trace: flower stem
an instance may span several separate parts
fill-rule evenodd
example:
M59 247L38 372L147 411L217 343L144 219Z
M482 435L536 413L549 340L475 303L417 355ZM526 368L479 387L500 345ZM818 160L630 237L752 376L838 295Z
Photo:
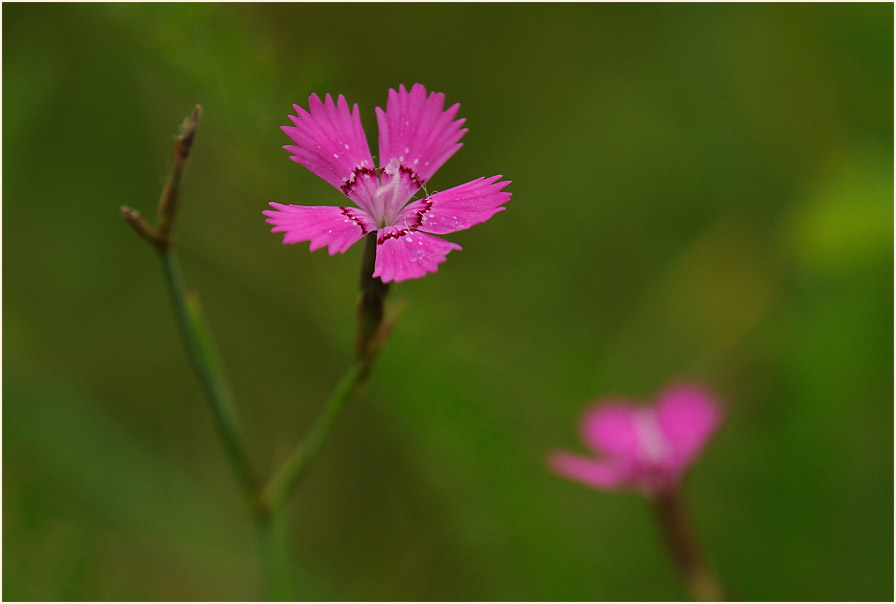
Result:
M257 502L258 508L275 513L283 506L303 478L318 455L338 416L350 397L364 386L393 325L400 306L392 316L385 318L384 305L389 286L373 276L376 250L376 233L372 233L366 238L360 277L360 296L358 306L358 332L356 338L356 358L334 388L309 433L292 454L276 472L261 492Z
M727 601L725 594L717 580L706 564L698 546L694 532L688 519L682 494L680 488L676 485L658 492L652 499L667 545L695 600L700 601Z
M258 501L259 509L268 513L275 513L282 508L295 488L304 476L319 453L338 416L356 385L360 374L360 364L352 364L332 391L320 415L305 438L291 455L276 472L262 491Z
M225 377L221 360L213 341L212 336L196 295L185 291L179 264L171 247L159 252L172 298L180 330L189 357L199 377L208 402L214 423L228 458L245 496L251 502L258 485L245 448L234 401Z
M389 284L384 283L381 279L372 276L375 268L375 263L378 233L374 232L366 236L359 281L360 291L360 297L358 305L358 330L355 342L356 358L362 365L361 382L366 381L383 343L383 338L379 337L384 315L384 302L389 289Z
M291 455L277 470L258 495L255 509L256 525L260 546L265 557L266 581L268 592L274 600L290 599L293 588L288 576L288 549L278 541L283 539L284 507L318 456L339 415L350 398L366 384L367 379L401 309L400 304L389 317L385 317L384 304L388 286L373 276L376 248L376 233L368 235L362 260L358 314L359 325L356 340L356 359L337 383L308 434Z

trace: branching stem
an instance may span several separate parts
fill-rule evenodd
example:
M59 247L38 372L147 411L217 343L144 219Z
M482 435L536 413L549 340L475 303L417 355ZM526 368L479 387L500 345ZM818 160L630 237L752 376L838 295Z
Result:
M317 457L340 412L350 397L364 386L397 316L400 304L388 319L384 320L384 302L389 286L373 276L376 248L376 233L368 236L362 261L360 298L358 307L359 329L356 341L356 358L337 384L305 439L262 488L253 470L240 426L236 405L227 382L222 362L197 296L185 289L179 264L173 250L173 226L176 218L181 179L192 147L202 108L197 105L175 142L173 164L159 201L155 227L151 226L138 211L126 206L121 207L122 217L158 252L171 295L180 332L191 363L199 378L216 428L235 476L250 506L254 520L265 585L269 600L294 600L290 554L285 531L285 505Z
M390 333L401 307L399 304L394 313L386 319L384 309L385 300L389 287L378 278L372 277L376 247L376 232L367 236L361 270L358 310L358 331L356 339L356 359L333 389L321 413L306 437L274 475L262 491L258 501L259 509L265 512L276 512L284 505L318 455L338 416L351 396L363 388L383 346Z

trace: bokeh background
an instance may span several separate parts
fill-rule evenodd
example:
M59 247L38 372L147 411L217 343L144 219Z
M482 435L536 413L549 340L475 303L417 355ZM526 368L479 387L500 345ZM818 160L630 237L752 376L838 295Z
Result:
M459 103L469 128L464 147L432 179L434 189L501 172L513 181L509 208L484 225L446 237L462 245L434 275L392 288L407 304L366 394L351 405L289 510L297 579L306 600L662 600L688 597L657 536L649 506L638 495L597 493L549 474L544 456L555 448L579 449L577 422L587 402L611 394L647 401L670 380L698 381L713 389L727 408L727 422L688 477L687 494L704 548L727 588L745 600L890 600L893 596L893 5L484 5L462 4L91 5L5 4L3 26L3 598L53 600L257 599L261 594L251 526L179 340L158 260L119 217L122 203L152 215L170 164L173 136L196 102L205 110L183 188L177 242L187 281L200 294L226 361L257 467L265 471L292 451L351 357L360 245L339 257L281 244L260 215L268 202L340 205L339 193L289 159L280 125L313 92L343 93L357 104L375 150L374 106L384 106L387 88L420 82Z

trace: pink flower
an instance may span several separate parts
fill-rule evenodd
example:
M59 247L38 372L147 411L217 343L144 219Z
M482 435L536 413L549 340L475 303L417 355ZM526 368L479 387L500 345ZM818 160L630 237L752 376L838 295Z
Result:
M598 489L609 490L633 488L650 495L674 486L721 422L721 409L706 391L694 386L677 386L666 390L654 406L638 406L622 401L601 401L585 413L582 424L582 435L586 444L601 457L591 458L565 452L554 452L549 459L550 467L558 474Z
M418 278L437 270L450 251L461 247L434 235L459 231L483 222L502 210L512 193L500 191L511 181L499 181L500 175L482 178L411 201L413 196L462 145L458 142L468 129L461 128L465 120L454 120L460 104L444 109L444 93L427 93L423 85L415 84L408 92L403 85L389 91L386 110L376 109L379 132L380 165L376 166L370 152L357 105L351 110L341 94L335 104L328 93L323 103L317 95L310 96L308 112L294 104L296 116L289 116L294 125L281 128L296 144L283 147L292 153L291 158L338 189L358 207L301 206L270 203L274 210L264 211L274 232L284 232L283 244L310 241L311 252L327 245L330 255L343 252L368 233L377 231L377 250L373 275L387 282Z

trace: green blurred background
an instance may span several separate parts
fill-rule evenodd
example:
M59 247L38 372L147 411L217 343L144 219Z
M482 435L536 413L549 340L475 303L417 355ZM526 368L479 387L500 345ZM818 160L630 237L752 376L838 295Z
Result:
M712 564L733 594L745 600L890 600L893 596L893 5L868 5L347 5L5 5L3 16L3 599L255 599L261 595L251 526L181 346L158 261L118 215L122 203L152 215L170 164L173 134L196 102L206 109L183 188L177 241L187 281L201 296L228 367L257 467L266 470L288 455L351 358L360 245L339 257L281 244L260 215L268 202L339 205L339 192L288 159L281 124L313 92L343 93L358 106L375 150L374 106L384 106L388 88L420 82L459 103L469 129L464 146L430 182L439 189L498 172L513 180L509 208L484 225L446 237L464 246L428 278L398 284L391 295L408 303L366 394L350 406L289 511L302 598L331 600L658 600L687 598L659 540L649 507L638 495L597 493L549 474L544 456L554 448L580 449L576 423L587 402L612 393L646 401L671 380L700 380L715 390L728 409L726 423L686 483L695 523Z

